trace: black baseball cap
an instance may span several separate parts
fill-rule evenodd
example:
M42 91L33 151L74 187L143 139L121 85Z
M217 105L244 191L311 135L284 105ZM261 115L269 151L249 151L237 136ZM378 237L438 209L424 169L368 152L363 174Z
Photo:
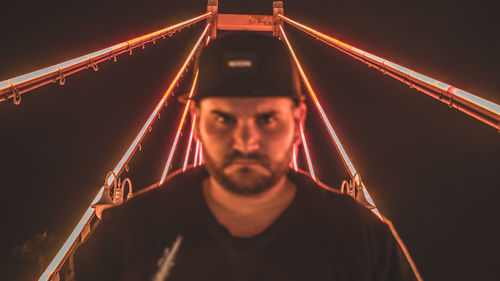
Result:
M277 38L267 34L244 31L224 34L203 48L195 64L199 71L197 84L191 100L200 100L207 97L289 97L298 101L303 99L300 88L300 80L291 56L284 43ZM182 98L187 100L187 95Z

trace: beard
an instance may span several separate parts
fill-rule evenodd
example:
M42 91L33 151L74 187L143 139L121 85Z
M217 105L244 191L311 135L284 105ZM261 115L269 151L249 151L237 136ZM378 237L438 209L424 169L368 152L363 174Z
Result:
M268 156L258 153L244 154L236 150L226 156L219 164L205 152L207 151L204 147L203 152L205 160L205 166L210 175L226 190L235 194L242 195L256 195L268 190L277 184L287 173L289 169L289 165L292 156L293 144L286 150L284 157L278 161L272 162ZM260 173L254 169L247 167L242 167L231 173L225 170L237 160L253 160L257 164L266 170L267 173Z

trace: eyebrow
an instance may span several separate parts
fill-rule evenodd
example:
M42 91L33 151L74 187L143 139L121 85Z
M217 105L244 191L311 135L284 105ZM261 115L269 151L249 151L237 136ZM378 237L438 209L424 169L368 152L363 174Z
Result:
M274 116L279 114L280 113L276 110L268 110L270 111L266 111L258 113L257 112L254 116L256 117L263 116ZM230 117L234 118L234 115L220 110L215 109L210 111L211 114L222 115L220 116Z
M215 110L211 110L210 113L213 114L225 116L231 117L232 115L230 113L224 112L223 111L214 109Z
M278 115L279 112L275 110L268 110L270 111L266 111L259 113L255 114L255 116L273 116Z

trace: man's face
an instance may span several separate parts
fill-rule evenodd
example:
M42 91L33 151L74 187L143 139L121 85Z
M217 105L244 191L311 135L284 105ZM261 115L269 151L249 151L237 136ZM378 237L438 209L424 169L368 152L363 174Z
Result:
M305 119L305 104L296 105L290 98L282 97L247 98L222 97L204 98L198 106L192 108L198 119L198 127L197 134L203 145L203 151L207 169L212 177L227 190L240 195L249 195L258 194L270 188L286 175L292 155L293 146L299 139L299 124Z

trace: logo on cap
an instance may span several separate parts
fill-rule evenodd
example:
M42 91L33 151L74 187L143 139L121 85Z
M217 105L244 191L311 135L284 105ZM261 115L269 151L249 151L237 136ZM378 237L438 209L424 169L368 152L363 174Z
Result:
M245 60L239 59L241 60L228 60L227 62L227 66L231 68L248 68L252 67L253 63L251 60Z

